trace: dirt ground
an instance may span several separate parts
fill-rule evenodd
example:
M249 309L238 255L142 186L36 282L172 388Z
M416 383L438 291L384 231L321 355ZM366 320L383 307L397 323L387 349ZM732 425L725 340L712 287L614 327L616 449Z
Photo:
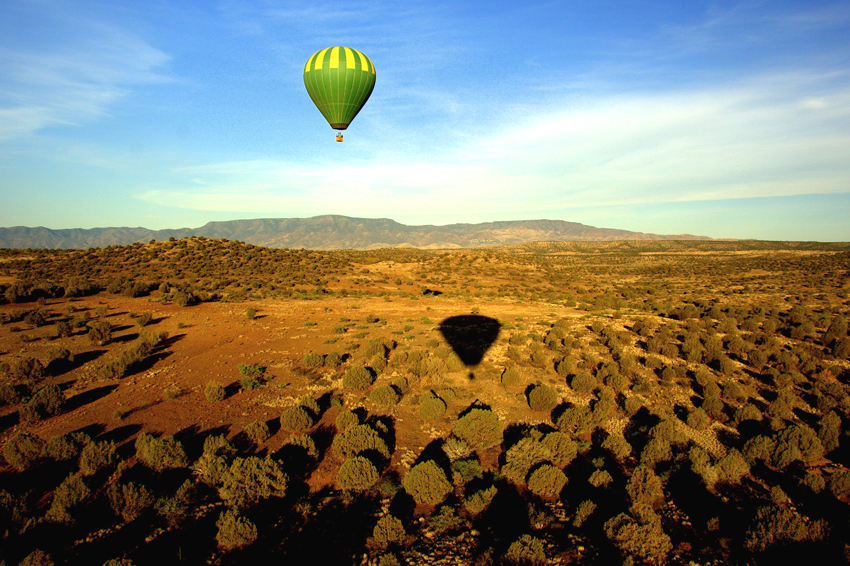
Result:
M541 321L548 325L561 317L579 317L578 312L558 306L520 304L496 299L477 303L437 296L417 298L329 298L318 301L285 300L239 303L206 303L185 307L103 294L85 299L51 300L41 307L47 315L47 325L32 329L21 323L0 326L0 351L5 364L26 356L45 359L50 348L65 347L84 363L45 382L60 384L73 410L36 423L9 425L0 431L0 444L22 429L45 438L83 428L119 435L120 431L174 434L197 427L197 431L227 430L232 438L250 423L264 420L275 434L260 447L273 454L290 435L276 424L282 411L303 396L341 400L341 407L327 404L317 428L332 427L339 410L363 407L371 414L390 415L395 421L396 448L392 463L403 474L432 439L447 436L459 413L476 401L492 407L506 423L521 422L532 424L549 420L549 416L529 410L522 388L504 389L498 379L505 364L508 332L502 331L479 365L441 377L438 381L417 380L391 365L378 376L375 387L407 375L412 387L397 406L381 410L367 399L368 393L342 389L343 370L359 361L353 343L365 344L370 338L388 337L398 342L398 349L429 348L425 343L433 337L446 344L438 325L448 317L475 312L483 316L524 325L528 331ZM98 381L95 370L128 347L140 332L169 333L165 345L153 364L119 380ZM113 342L103 347L93 346L81 330L69 337L56 338L51 321L66 314L67 305L73 305L75 315L88 311L96 319L96 310L106 308L105 319L113 325ZM418 393L427 389L453 388L456 396L444 417L436 421L423 421L418 414ZM351 352L351 358L337 369L306 370L299 363L306 353ZM239 364L256 364L266 368L264 385L251 391L239 391ZM333 482L336 471L330 462L313 474L311 482L316 489ZM204 388L211 381L223 384L229 392L226 400L214 403L205 399ZM536 370L537 375L526 375L526 383L543 382L556 386L565 382L552 371ZM151 312L152 322L140 330L131 314ZM13 407L0 407L0 423L17 421ZM2 309L35 308L35 304L2 305ZM494 452L482 463L494 465L498 452ZM378 323L366 324L367 314L380 318ZM245 315L249 308L257 311L253 321ZM344 333L333 330L344 323L349 325Z

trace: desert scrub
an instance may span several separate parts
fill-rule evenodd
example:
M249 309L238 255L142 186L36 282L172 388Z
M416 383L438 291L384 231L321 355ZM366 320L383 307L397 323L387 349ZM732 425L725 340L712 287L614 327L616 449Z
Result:
M418 412L420 417L426 420L436 420L442 417L445 413L447 407L445 401L436 396L431 390L425 394L421 400L419 410Z
M360 419L358 415L352 411L343 411L338 414L335 420L335 425L338 431L342 431L346 430L349 426L356 425L360 424Z
M207 383L205 390L205 395L206 399L210 402L218 402L224 400L226 396L226 392L225 387L221 384L215 381L211 381Z
M31 423L46 418L60 414L66 401L65 396L57 385L50 385L38 389L34 395L19 409L20 420L25 423Z
M342 432L336 435L333 440L331 449L335 457L340 460L344 460L367 451L374 451L386 458L390 458L390 452L385 441L380 436L377 431L368 425L362 425L358 424L349 426Z
M257 526L237 511L229 508L221 513L216 523L218 530L216 537L216 541L221 548L228 550L232 550L249 546L255 542L258 536Z
M338 471L337 476L337 483L341 489L348 491L365 491L375 485L379 478L379 474L376 467L369 459L362 456L355 456L345 460Z
M142 484L137 484L133 482L129 482L124 484L114 483L108 488L107 495L111 506L116 515L120 515L125 522L130 522L139 517L154 505L155 498L148 489Z
M546 385L536 385L528 394L528 403L532 410L539 412L548 413L552 411L558 403L559 399L555 390Z
M558 468L550 464L544 464L533 470L528 478L528 489L540 497L547 498L557 497L567 482L565 474Z
M77 458L83 449L91 440L88 434L81 432L72 432L54 436L48 440L44 450L44 455L58 462L71 460Z
M710 424L711 420L703 408L699 407L690 412L687 418L687 425L698 430L705 430Z
M383 385L376 388L369 396L370 401L379 407L383 408L387 408L398 404L401 399L399 392L392 385Z
M522 377L519 370L516 367L512 366L504 370L501 376L501 383L505 388L519 387L522 383Z
M244 376L250 378L254 378L258 379L262 378L265 372L266 368L262 366L254 364L248 364L240 363L237 367L238 371Z
M116 444L112 441L101 441L99 442L88 442L82 449L79 463L80 471L85 475L93 475L99 471L111 465L113 462L116 450Z
M502 426L498 415L487 409L473 408L456 422L453 428L454 435L463 440L474 450L483 450L502 443Z
M314 369L324 366L325 362L324 358L321 354L313 352L305 354L301 361L301 365L304 367Z
M502 564L513 566L544 566L549 563L545 553L543 541L530 535L525 534L511 544L502 560Z
M343 385L345 388L357 390L361 391L366 389L371 386L375 379L374 375L370 369L363 366L354 366L346 370L343 380Z
M76 474L72 473L55 489L51 505L46 515L47 518L53 521L69 523L73 523L73 511L80 507L91 495L91 491L82 479Z
M617 460L621 460L631 454L632 448L624 436L618 434L614 434L608 436L603 442L601 447L606 450Z
M26 470L36 464L42 456L46 442L38 436L28 433L18 433L7 441L4 447L3 453L7 462L20 471Z
M567 435L558 431L547 433L541 442L542 446L550 452L550 461L555 465L562 468L572 462L576 457L578 450L578 444Z
M427 460L416 465L409 471L402 481L404 489L418 504L433 505L440 504L453 489L441 468L433 460Z
M288 478L278 462L267 455L265 458L250 456L246 458L234 458L229 468L222 476L222 481L218 495L230 505L236 508L245 508L263 499L274 497L283 498L288 485Z
M660 520L657 516L651 517L645 522L639 521L626 514L622 513L605 523L604 530L607 537L620 552L623 556L634 557L644 562L651 563L663 563L667 554L672 548L670 537L663 531Z
M602 487L606 487L612 483L613 479L610 474L605 470L595 470L588 479L588 483L594 487L598 488Z
M531 468L537 464L547 461L551 458L551 452L539 441L532 437L526 437L521 439L507 450L505 454L505 464L501 469L500 474L516 484L523 484Z
M319 452L315 443L315 442L311 436L307 434L293 434L284 442L284 446L293 446L304 450L309 457L315 460L319 458Z
M497 489L494 485L487 488L479 490L467 495L463 502L465 509L473 515L477 515L484 511L497 493Z
M261 444L267 440L271 436L269 427L265 422L259 421L255 421L245 426L244 431L250 440L256 444Z
M311 411L302 405L297 405L283 411L280 418L281 427L285 430L290 431L301 431L309 429L315 424L313 415Z
M155 437L147 433L141 433L135 441L136 455L139 461L150 469L159 472L168 469L186 467L189 463L181 443L172 436Z
M584 500L577 508L576 513L572 523L575 528L580 528L585 521L591 516L598 506L592 500Z
M384 548L394 543L400 543L405 539L406 533L402 521L391 515L386 515L379 519L373 530L373 537L376 542Z

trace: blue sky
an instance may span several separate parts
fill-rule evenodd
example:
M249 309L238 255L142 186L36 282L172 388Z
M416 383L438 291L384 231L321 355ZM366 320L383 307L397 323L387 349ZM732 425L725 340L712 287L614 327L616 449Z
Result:
M285 2L92 1L4 0L0 22L0 225L60 228L109 226L196 227L212 220L340 214L425 225L544 218L661 234L689 233L724 238L850 241L850 3L843 1L638 2L597 0L554 2ZM340 144L304 90L302 67L312 52L333 45L351 46L369 55L377 70L376 89Z

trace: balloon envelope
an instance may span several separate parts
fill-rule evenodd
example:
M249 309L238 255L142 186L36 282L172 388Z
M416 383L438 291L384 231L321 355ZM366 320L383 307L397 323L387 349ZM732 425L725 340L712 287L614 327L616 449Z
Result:
M375 69L370 59L359 51L348 47L336 46L323 49L313 54L306 63L303 76L306 89L311 98L333 129L345 130L369 98L375 85Z

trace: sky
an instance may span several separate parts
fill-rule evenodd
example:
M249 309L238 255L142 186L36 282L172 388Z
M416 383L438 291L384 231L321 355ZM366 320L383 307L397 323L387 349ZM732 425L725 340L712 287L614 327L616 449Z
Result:
M198 227L210 221L256 218L301 218L326 214L392 219L409 225L471 223L505 220L553 219L642 232L772 240L850 241L850 2L839 1L499 1L179 1L103 1L3 0L0 21L0 226L43 226L54 229L126 226L156 229ZM303 88L303 66L312 53L335 44L353 47L368 55L377 70L373 95L339 142Z

